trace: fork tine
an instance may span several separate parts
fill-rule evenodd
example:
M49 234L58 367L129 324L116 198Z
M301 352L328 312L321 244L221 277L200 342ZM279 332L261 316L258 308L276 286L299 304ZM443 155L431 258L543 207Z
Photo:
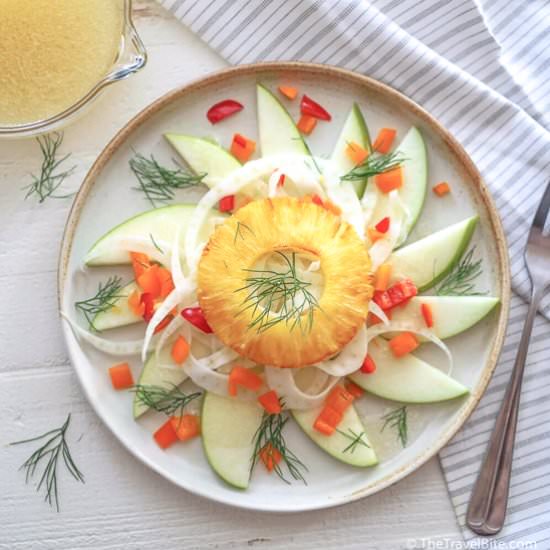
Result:
M539 229L542 231L544 228L547 216L550 209L550 180L547 185L546 189L540 202L533 220L532 227Z

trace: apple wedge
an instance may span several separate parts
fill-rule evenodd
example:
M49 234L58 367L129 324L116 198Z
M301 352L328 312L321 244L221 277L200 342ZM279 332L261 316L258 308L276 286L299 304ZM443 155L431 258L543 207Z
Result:
M440 339L449 338L467 330L484 318L501 302L497 297L475 296L418 296L411 299L405 306L394 308L392 312L392 321L398 322L405 321L416 327L425 329L426 325L421 310L421 305L426 304L430 307L433 317L434 325L431 330Z
M169 390L181 384L188 378L183 369L175 368L165 368L157 364L154 354L151 354L144 365L137 381L137 385L148 386L154 386ZM136 420L138 418L151 408L141 401L136 393L134 397L133 406L133 415ZM166 347L161 351L159 356L162 364L175 365L171 359L169 347Z
M203 181L210 189L223 180L230 174L241 167L240 162L226 150L217 144L206 139L182 134L168 133L164 135L166 139L184 160L189 167L197 174L206 173Z
M349 143L356 143L370 152L372 151L368 129L362 113L358 105L354 103L338 138L331 157L332 162L338 167L338 171L340 176L344 175L354 168L354 164L346 153ZM363 180L353 181L352 183L359 198L363 196L367 182L367 178Z
M257 91L258 126L259 130L261 153L263 157L275 155L292 153L302 155L309 155L309 150L289 113L279 100L266 88L258 83Z
M354 407L350 406L346 411L341 422L338 426L338 431L329 436L323 435L314 429L313 424L322 408L317 408L309 410L295 410L291 411L293 417L305 434L323 450L336 459L342 462L353 466L362 467L372 466L378 463L376 455L365 433L365 429ZM362 433L361 440L365 444L359 442L350 449L350 444Z
M477 215L467 219L431 234L426 237L393 252L389 260L392 266L392 281L410 277L421 292L431 288L445 277L452 269L460 259L469 244L478 220Z
M262 421L263 410L253 402L246 402L236 399L219 396L206 391L203 401L201 419L201 429L203 445L206 457L213 470L228 484L239 489L246 489L249 483L254 445L254 436Z
M119 240L128 237L140 237L147 240L151 239L151 235L158 242L162 241L172 244L174 240L175 232L179 229L181 237L179 242L183 243L189 220L195 208L195 204L182 203L174 205L153 209L135 216L119 224L97 240L87 253L84 260L87 266L121 265L130 263L129 253L125 250L121 250L118 244ZM213 210L203 230L205 240L211 232L216 219L225 215Z
M133 291L138 290L138 287L134 280L122 288L116 293L118 297L112 303L112 307L95 315L93 319L93 325L97 331L101 331L129 325L143 321L142 317L138 315L129 307L128 298Z
M416 127L412 126L394 152L400 157L405 159L401 164L403 179L403 184L399 191L400 198L407 207L410 215L404 226L399 244L405 241L408 235L416 223L422 210L426 196L428 172L428 165L426 145L421 133ZM392 215L387 194L382 193L376 188L377 204L371 220L375 224L385 217Z
M380 397L406 403L431 403L445 401L459 397L468 393L468 388L436 368L411 354L398 358L393 355L387 341L378 337L369 344L369 354L377 366L375 372L368 374L360 372L352 374L349 378L363 389Z

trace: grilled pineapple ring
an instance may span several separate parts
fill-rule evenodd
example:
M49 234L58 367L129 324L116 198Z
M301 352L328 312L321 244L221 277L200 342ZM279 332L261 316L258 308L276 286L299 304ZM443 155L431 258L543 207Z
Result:
M329 211L309 200L286 197L254 201L241 208L215 230L204 250L198 266L198 296L200 305L211 328L222 341L241 355L261 364L294 368L314 364L335 355L351 340L366 321L369 301L373 292L369 258L365 245L351 226ZM246 299L249 292L250 271L260 259L277 251L302 253L319 261L324 284L316 305L303 313L309 321L296 325L295 320L275 322L265 330L258 330L258 325L254 323L259 310L252 307L246 308Z

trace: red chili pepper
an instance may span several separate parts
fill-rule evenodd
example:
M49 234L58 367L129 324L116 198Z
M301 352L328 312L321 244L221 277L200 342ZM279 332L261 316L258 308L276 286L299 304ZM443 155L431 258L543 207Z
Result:
M311 116L321 120L330 121L332 117L323 107L313 100L306 95L305 94L302 98L300 106L302 114Z
M285 182L285 174L281 174L277 183L277 187L283 187Z
M390 217L386 217L381 220L375 225L375 229L381 233L385 233L389 230L390 226Z
M244 108L242 104L236 101L231 99L227 99L219 102L214 105L208 110L207 115L208 120L213 124L215 124L228 117L240 111Z
M247 146L247 141L245 137L237 133L235 133L233 137L233 141L235 142L240 146L244 148Z
M143 293L140 298L140 302L144 304L143 318L146 322L150 321L154 314L154 301L153 297L151 293Z
M319 195L315 194L313 195L312 195L311 199L313 203L318 205L320 206L324 206L323 201Z
M223 197L219 202L219 211L222 212L229 212L233 210L235 206L235 195L230 195Z
M363 373L367 374L371 374L376 371L376 365L374 361L371 357L371 356L367 354L360 369Z
M378 291L374 293L373 301L385 311L404 304L411 298L418 294L418 290L414 283L409 279L404 279L394 284L385 291Z
M202 331L206 333L211 333L213 332L206 319L203 312L202 308L198 307L193 307L191 308L186 308L182 310L181 314L183 318Z

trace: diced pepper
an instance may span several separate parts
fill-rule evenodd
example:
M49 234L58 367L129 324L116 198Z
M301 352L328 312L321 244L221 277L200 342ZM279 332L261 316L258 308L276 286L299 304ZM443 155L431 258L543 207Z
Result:
M403 183L402 174L402 170L400 166L397 167L382 173L375 176L375 183L380 191L383 193L388 193L393 190L401 188Z
M369 151L361 146L355 142L349 142L346 149L346 154L349 158L356 166L362 164L366 160L369 155Z
M426 303L422 303L421 306L421 312L424 319L425 323L428 328L432 328L434 326L433 313L432 309L430 305Z
M165 449L169 447L174 444L178 440L178 436L174 428L172 423L172 419L168 419L153 435L154 439L161 449Z
M235 396L237 395L237 386L242 386L253 391L257 391L263 384L261 377L249 369L237 365L233 367L229 376L228 384L228 390L230 395Z
M149 293L142 293L140 298L144 309L143 313L143 317L146 322L149 322L153 316L155 311L154 306L154 301L153 296Z
M173 314L169 314L166 316L159 322L154 331L154 335L160 332L171 322L173 318Z
M316 204L323 207L324 205L322 198L319 195L315 194L311 196L311 201Z
M367 234L371 242L374 243L379 240L383 238L384 238L385 234L379 231L378 232L375 228L369 227L367 229Z
M359 398L360 397L365 393L363 389L353 382L349 380L345 383L345 387L348 392L355 398Z
M375 225L375 229L381 233L387 233L390 227L390 218L388 217L384 217Z
M159 267L157 271L157 277L159 281L160 285L160 291L159 298L163 299L167 297L175 288L172 277L171 272L167 269L163 267Z
M286 179L285 174L281 174L279 178L277 183L277 187L280 188L284 186L285 180Z
M396 129L386 128L382 128L379 132L377 137L373 145L373 150L384 154L388 153L392 146L396 133Z
M151 264L149 256L145 254L136 252L130 252L130 255L135 278L137 280L144 271L149 268Z
M186 308L182 310L181 315L185 319L197 328L206 333L211 333L213 332L206 319L203 312L202 308L198 307L192 307L190 308Z
M317 119L311 116L307 115L302 115L299 120L297 124L297 128L302 134L309 135L311 134L317 123Z
M350 407L352 403L354 398L352 394L347 391L344 387L340 385L336 385L331 391L327 397L325 402L326 406L327 406L339 413L342 414Z
M374 373L376 370L376 365L374 361L371 356L367 354L360 369L362 373L369 374Z
M445 182L441 182L433 187L433 191L437 196L441 197L447 194L451 191L449 184Z
M268 414L279 414L282 409L278 396L275 390L271 390L263 394L258 397L259 402Z
M228 195L219 200L219 204L218 208L220 212L230 212L234 210L235 204L235 195Z
M331 435L334 431L343 418L343 414L335 410L331 407L326 404L319 414L314 424L314 428L322 433L325 433L325 435ZM330 433L326 433L327 429L327 425L333 429Z
M200 421L198 415L187 414L182 416L173 416L170 421L173 429L177 437L180 441L186 441L199 435L200 435Z
M294 87L290 86L288 86L280 85L278 88L279 92L286 97L291 100L295 99L296 98L298 93L298 89Z
M254 152L256 147L256 142L245 137L239 134L234 134L233 139L230 150L231 154L236 158L242 163L246 163L250 158Z
M418 290L414 283L409 279L404 279L395 283L385 291L375 291L373 298L373 301L384 310L388 310L403 304L407 302L411 298L418 294Z
M175 341L172 346L171 355L173 359L176 364L181 364L185 362L189 355L190 347L187 341L184 337L180 335Z
M415 350L419 345L419 343L415 335L409 332L404 332L399 334L394 337L389 341L389 345L395 357L401 357Z
M153 299L154 299L160 296L161 290L161 282L158 275L159 266L158 264L154 264L149 267L143 271L143 272L137 279L137 283L145 293L150 293Z
M302 114L310 116L320 120L331 121L331 115L319 104L310 98L306 95L303 95L300 106Z
M112 385L114 389L119 390L125 389L130 387L134 385L133 376L128 363L120 363L109 368L109 373L111 380Z
M140 292L136 289L136 290L132 291L128 297L128 305L131 310L134 314L139 316L143 316L145 309L145 305L141 301L141 296Z
M231 99L227 99L219 102L213 105L207 112L207 118L213 125L236 113L240 111L244 108L242 104L236 101Z
M267 443L259 452L259 456L268 471L270 472L274 469L276 465L280 463L282 459L282 456L279 450L274 447L271 443Z
M392 270L392 265L389 263L385 263L380 265L375 274L374 287L374 291L383 291L387 290Z

